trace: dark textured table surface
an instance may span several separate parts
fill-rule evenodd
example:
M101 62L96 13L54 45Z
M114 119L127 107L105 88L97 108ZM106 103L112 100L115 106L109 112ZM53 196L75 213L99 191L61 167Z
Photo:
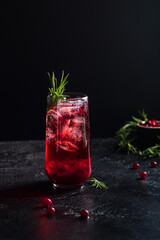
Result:
M0 149L0 240L21 239L42 239L46 240L55 239L71 239L75 240L86 239L121 239L125 240L136 239L160 239L160 169L159 165L156 169L150 167L150 160L144 160L135 155L126 155L114 151L112 147L113 139L92 139L93 176L105 182L109 190L101 190L92 188L87 183L82 189L68 190L54 190L51 183L46 176L44 172L44 141L0 142ZM46 217L45 210L39 207L39 203L43 197L50 197L54 202L56 212L54 216L50 217ZM90 212L90 219L81 220L79 216L80 210L84 208ZM145 171L149 174L146 180L139 180L139 171ZM138 161L140 164L140 170L135 170L131 169L133 161Z

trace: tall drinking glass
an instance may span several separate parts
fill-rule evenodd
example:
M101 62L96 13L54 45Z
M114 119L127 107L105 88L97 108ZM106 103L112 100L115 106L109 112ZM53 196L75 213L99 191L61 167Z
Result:
M79 93L65 93L69 96L67 97L56 104L51 104L48 95L47 102L46 125L46 134L45 157L45 172L48 177L53 183L55 187L68 188L74 188L82 186L85 182L90 176L92 171L92 163L90 145L90 126L89 117L88 98L86 95Z

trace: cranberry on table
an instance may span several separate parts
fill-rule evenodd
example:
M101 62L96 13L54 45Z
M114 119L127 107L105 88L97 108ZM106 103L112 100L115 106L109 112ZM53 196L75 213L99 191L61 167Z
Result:
M51 205L52 204L52 200L48 198L44 198L42 201L42 205L43 207L47 207Z
M145 180L147 176L147 173L143 171L143 172L140 173L140 178L143 180Z
M81 214L81 218L84 219L89 217L89 212L85 209L83 209L80 214Z
M55 208L50 206L49 206L46 211L47 212L47 216L52 215L55 213Z
M152 163L151 161L151 166L153 167L157 167L157 162L153 161Z
M134 163L133 163L132 167L133 165L133 169L138 169L139 168L139 164L136 162Z

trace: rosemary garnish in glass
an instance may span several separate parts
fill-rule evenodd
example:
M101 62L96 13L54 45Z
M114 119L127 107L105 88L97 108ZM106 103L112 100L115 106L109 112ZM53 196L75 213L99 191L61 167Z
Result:
M55 76L54 72L53 71L51 75L48 71L48 75L51 83L51 88L49 88L49 102L52 104L57 104L60 100L65 98L69 96L67 95L62 94L64 93L66 84L68 83L67 79L69 75L69 72L65 77L64 75L64 71L62 71L61 79L58 87L58 81L56 77Z

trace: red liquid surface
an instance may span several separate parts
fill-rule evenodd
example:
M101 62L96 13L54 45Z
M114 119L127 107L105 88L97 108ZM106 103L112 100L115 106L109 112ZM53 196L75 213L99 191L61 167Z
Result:
M88 103L83 101L77 105L69 102L68 104L62 102L47 112L46 123L46 138L45 161L45 170L47 175L52 182L58 185L69 186L83 185L86 180L90 177L92 169L90 147L90 131L88 111Z

